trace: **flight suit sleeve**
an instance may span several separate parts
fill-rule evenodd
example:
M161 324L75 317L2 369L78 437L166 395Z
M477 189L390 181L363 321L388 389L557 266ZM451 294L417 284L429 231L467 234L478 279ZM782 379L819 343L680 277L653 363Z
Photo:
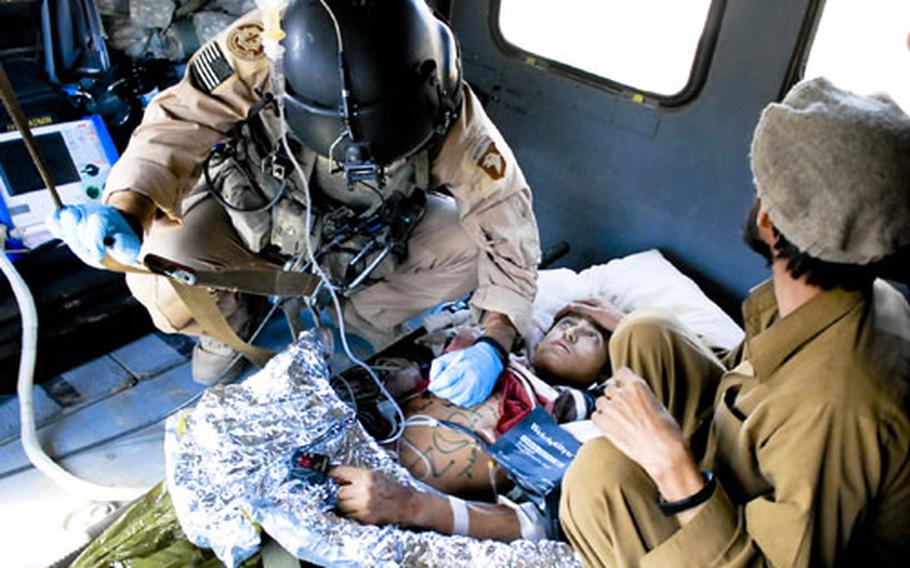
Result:
M478 265L478 286L470 303L475 310L498 312L507 315L520 334L525 335L530 327L532 303L537 289L537 268L540 258L539 239L530 190L510 148L486 114L473 92L466 85L463 107L458 119L450 129L439 155L433 164L432 173L435 183L448 186L458 205L460 222L480 249Z
M111 171L106 184L104 201L108 202L112 194L128 189L149 197L172 221L181 219L181 201L200 177L202 164L214 144L225 140L236 123L245 118L249 110L260 98L260 94L268 85L268 63L258 37L263 30L258 12L254 11L242 18L197 51L189 61L185 76L175 85L160 93L149 103L141 123L133 133L126 149Z
M773 485L773 490L738 506L732 503L721 484L694 518L644 557L642 567L692 567L719 566L729 567L834 565L874 495L882 478L881 432L875 420L824 405L813 408L801 408L799 414L780 409L780 422L762 429L770 434L755 444L763 476Z

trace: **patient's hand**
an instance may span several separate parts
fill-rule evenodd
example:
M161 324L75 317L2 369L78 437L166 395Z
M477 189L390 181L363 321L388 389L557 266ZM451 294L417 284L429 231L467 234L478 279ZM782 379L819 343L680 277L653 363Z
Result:
M557 321L567 313L575 313L589 318L605 329L611 332L615 331L621 319L625 316L624 312L609 302L600 299L592 298L572 302L558 311L553 321Z
M414 489L397 483L376 472L361 468L346 466L336 466L330 473L340 485L337 508L340 513L346 517L368 524L378 525L395 524L403 526L416 526L420 524L421 502L420 497L421 493Z

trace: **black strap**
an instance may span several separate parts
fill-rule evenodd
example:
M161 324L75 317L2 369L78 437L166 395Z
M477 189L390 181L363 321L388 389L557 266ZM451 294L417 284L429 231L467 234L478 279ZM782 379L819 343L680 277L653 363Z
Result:
M494 339L488 336L482 336L475 340L474 344L482 343L486 343L494 348L504 368L508 366L509 360L509 355L506 349Z
M705 481L704 486L696 493L678 501L666 502L662 498L658 498L657 504L664 516L672 516L683 511L693 508L707 501L713 494L716 488L716 480L712 471L708 470L703 470L702 475Z
M122 211L118 210L137 237L141 243L144 238L144 230L142 225L139 219L136 215Z

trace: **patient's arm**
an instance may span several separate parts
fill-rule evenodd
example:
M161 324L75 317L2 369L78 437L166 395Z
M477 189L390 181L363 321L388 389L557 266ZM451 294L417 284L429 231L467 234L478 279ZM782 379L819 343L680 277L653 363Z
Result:
M338 509L341 514L364 523L377 525L394 524L404 527L433 530L443 534L453 534L454 517L452 507L447 496L417 490L397 483L380 474L365 469L343 466L333 468L331 475L342 485L339 492ZM497 505L469 501L466 506L469 519L467 535L477 538L509 541L521 538L520 522L516 511L506 505Z
M411 424L407 427L400 443L399 461L416 478L444 493L466 498L477 498L495 501L497 488L502 489L509 481L503 470L494 467L493 462L474 438L462 432L453 430L442 425L413 425L426 422L425 417L457 423L475 432L492 432L499 418L499 404L500 396L498 392L479 405L464 409L426 391L419 397L404 404L402 410ZM484 436L492 442L491 434Z

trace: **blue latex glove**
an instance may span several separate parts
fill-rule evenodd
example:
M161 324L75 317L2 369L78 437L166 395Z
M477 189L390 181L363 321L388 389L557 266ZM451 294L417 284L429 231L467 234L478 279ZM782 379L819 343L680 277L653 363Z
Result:
M63 240L82 261L91 266L103 269L101 262L106 252L110 253L111 257L123 264L129 265L135 263L139 254L141 243L139 238L122 214L113 207L96 203L87 203L78 205L69 205L48 215L45 220L45 225L54 236Z
M431 364L429 390L439 397L465 408L481 403L489 397L504 366L496 350L488 343L477 343L468 348L445 354L435 359Z

